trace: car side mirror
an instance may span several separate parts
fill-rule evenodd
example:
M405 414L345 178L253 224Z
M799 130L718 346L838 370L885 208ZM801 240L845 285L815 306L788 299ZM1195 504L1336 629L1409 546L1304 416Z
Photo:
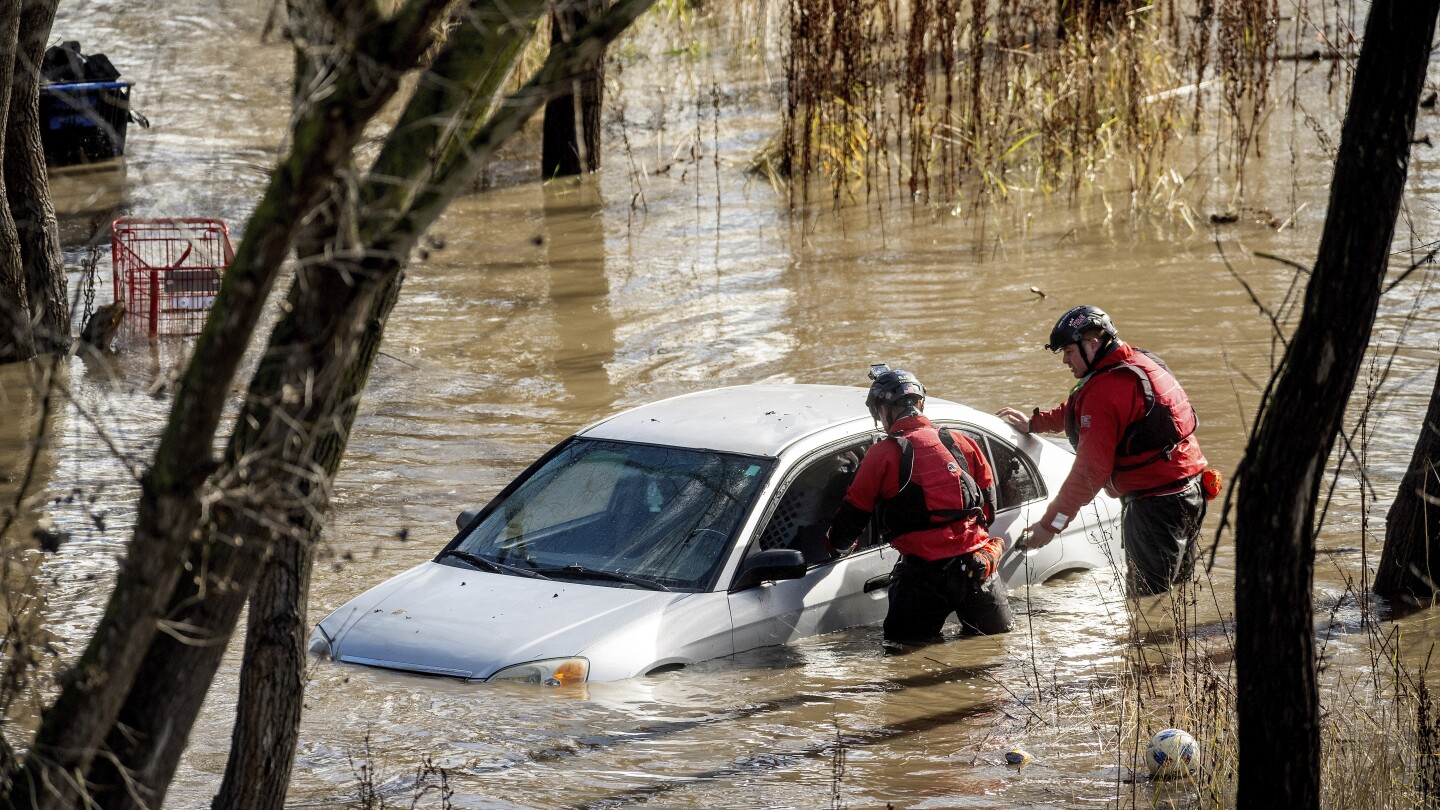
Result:
M808 570L803 554L796 549L771 549L757 553L744 562L730 589L733 592L756 586L765 581L796 579L804 577Z
M479 511L475 509L467 509L459 513L456 520L457 529L462 530L472 521Z

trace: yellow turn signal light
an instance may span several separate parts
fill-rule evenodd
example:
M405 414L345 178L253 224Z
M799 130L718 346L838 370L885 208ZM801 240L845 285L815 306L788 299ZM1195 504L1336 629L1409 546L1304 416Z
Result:
M588 677L588 661L584 659L569 659L556 666L552 678L556 685L565 685L585 682Z

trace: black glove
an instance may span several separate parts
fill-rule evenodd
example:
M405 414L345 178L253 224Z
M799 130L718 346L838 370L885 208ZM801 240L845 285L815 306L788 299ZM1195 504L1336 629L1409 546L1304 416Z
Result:
M854 552L858 545L858 538L843 550L837 550L832 543L828 530L824 539L824 546L829 555L830 559L834 560Z

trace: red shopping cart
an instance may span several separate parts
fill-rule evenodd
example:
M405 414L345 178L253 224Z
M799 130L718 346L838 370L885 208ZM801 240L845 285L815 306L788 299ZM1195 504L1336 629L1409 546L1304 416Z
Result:
M112 263L115 300L125 302L128 322L136 326L143 322L149 335L191 335L199 333L218 292L222 276L234 256L226 225L222 220L203 218L178 218L146 219L124 218L114 221L112 228Z

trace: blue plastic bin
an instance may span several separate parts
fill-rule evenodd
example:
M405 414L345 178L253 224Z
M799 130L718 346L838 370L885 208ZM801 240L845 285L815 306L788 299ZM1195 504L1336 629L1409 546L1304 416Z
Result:
M132 83L121 81L42 84L40 88L40 110L41 138L47 164L55 167L102 161L123 156L130 113L129 94Z

